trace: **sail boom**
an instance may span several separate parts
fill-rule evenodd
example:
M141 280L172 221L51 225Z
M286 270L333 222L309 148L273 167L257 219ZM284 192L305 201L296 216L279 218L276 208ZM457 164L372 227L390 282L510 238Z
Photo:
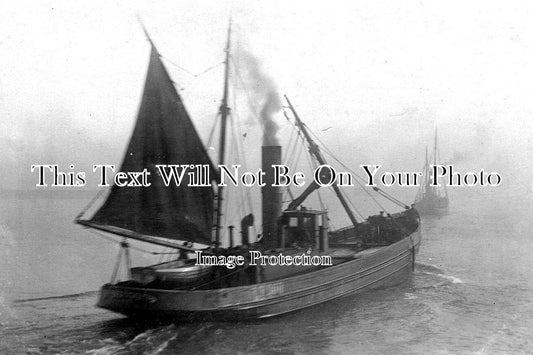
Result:
M194 252L198 250L204 250L202 249L198 249L185 246L178 243L167 240L153 236L148 235L139 233L126 229L114 226L97 223L90 220L77 219L75 222L81 225L98 230L110 233L127 238L133 239L141 241L148 243L166 247Z

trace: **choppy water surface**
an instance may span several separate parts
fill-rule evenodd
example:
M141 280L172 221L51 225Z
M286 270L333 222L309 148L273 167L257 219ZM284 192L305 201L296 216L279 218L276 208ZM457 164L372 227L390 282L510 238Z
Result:
M92 237L71 223L72 217L82 206L84 201L39 199L27 200L12 198L2 208L2 243L0 284L2 288L0 353L53 354L57 353L128 354L214 353L219 354L252 353L313 354L329 353L352 354L413 353L466 354L533 353L533 242L531 236L531 199L529 195L511 197L494 190L453 194L450 215L437 219L423 219L423 242L415 272L409 281L399 286L348 297L285 316L261 321L232 323L172 324L139 324L95 307L98 286L108 280L117 250L107 241Z

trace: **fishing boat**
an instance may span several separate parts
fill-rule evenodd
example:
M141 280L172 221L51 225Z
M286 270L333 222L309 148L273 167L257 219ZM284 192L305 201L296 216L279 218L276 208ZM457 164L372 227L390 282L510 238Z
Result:
M77 217L75 222L91 230L120 237L120 250L110 283L102 286L97 306L131 317L169 317L178 321L254 319L280 315L356 293L401 282L412 273L421 241L418 212L413 208L400 203L400 212L384 211L366 218L356 217L345 192L335 183L330 186L351 222L349 226L336 230L331 227L327 209L303 207L303 203L312 194L318 193L320 186L314 181L284 204L282 187L274 186L274 166L282 163L281 146L267 142L262 148L262 164L265 175L262 197L262 233L252 233L256 221L254 214L241 215L239 239L233 225L223 225L228 206L223 202L229 199L224 184L220 184L221 168L225 163L226 126L230 113L228 102L230 49L230 28L226 46L223 94L218 113L220 136L217 165L213 164L157 49L150 37L151 52L143 95L135 126L120 168L120 172L138 172L146 169L153 178L149 186L137 187L112 186L105 199L89 218L87 207ZM310 130L302 121L286 95L285 115L318 166L328 164ZM166 183L161 178L161 166L201 166L209 178L200 186ZM171 260L149 265L132 267L130 252L132 240L170 250ZM122 264L126 264L127 278L118 280L117 271ZM326 169L323 177L328 178Z
M415 198L415 207L421 215L434 216L441 216L448 213L449 201L446 185L438 186L433 186L433 170L432 166L436 167L438 159L437 130L435 130L434 147L432 155L433 157L433 164L431 167L430 163L431 157L428 157L428 151L426 146L425 161L423 172L424 181L422 182Z

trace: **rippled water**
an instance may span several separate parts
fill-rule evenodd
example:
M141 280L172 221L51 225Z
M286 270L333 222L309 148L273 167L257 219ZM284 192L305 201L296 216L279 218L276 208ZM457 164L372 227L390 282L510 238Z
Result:
M415 271L410 280L402 285L344 298L278 318L252 322L187 324L157 323L140 324L94 307L97 295L94 291L109 276L116 251L108 242L88 236L70 223L70 214L77 212L83 203L75 200L15 202L26 207L14 214L4 204L2 238L2 288L0 353L53 354L57 353L130 354L214 353L219 354L251 353L314 354L332 353L395 354L474 354L533 353L533 243L531 236L531 199L530 195L510 197L503 191L473 191L462 195L453 194L450 215L437 219L424 219L423 242ZM37 211L40 218L26 219Z

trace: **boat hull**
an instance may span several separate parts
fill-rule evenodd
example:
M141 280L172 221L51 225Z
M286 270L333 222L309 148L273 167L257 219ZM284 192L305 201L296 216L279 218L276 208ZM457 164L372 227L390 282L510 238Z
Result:
M448 214L449 212L449 208L448 204L443 205L431 204L417 203L416 202L415 207L421 216L444 216Z
M103 308L134 317L145 317L172 318L179 321L254 319L275 316L295 311L341 297L379 287L387 286L399 283L413 271L415 258L421 241L420 233L416 232L407 237L389 246L380 248L375 252L365 253L352 260L315 271L274 281L244 286L207 290L171 290L140 288L107 284L102 287L98 306Z
M428 196L424 196L421 200L415 202L415 207L419 214L423 216L440 216L448 214L449 202L447 197Z

